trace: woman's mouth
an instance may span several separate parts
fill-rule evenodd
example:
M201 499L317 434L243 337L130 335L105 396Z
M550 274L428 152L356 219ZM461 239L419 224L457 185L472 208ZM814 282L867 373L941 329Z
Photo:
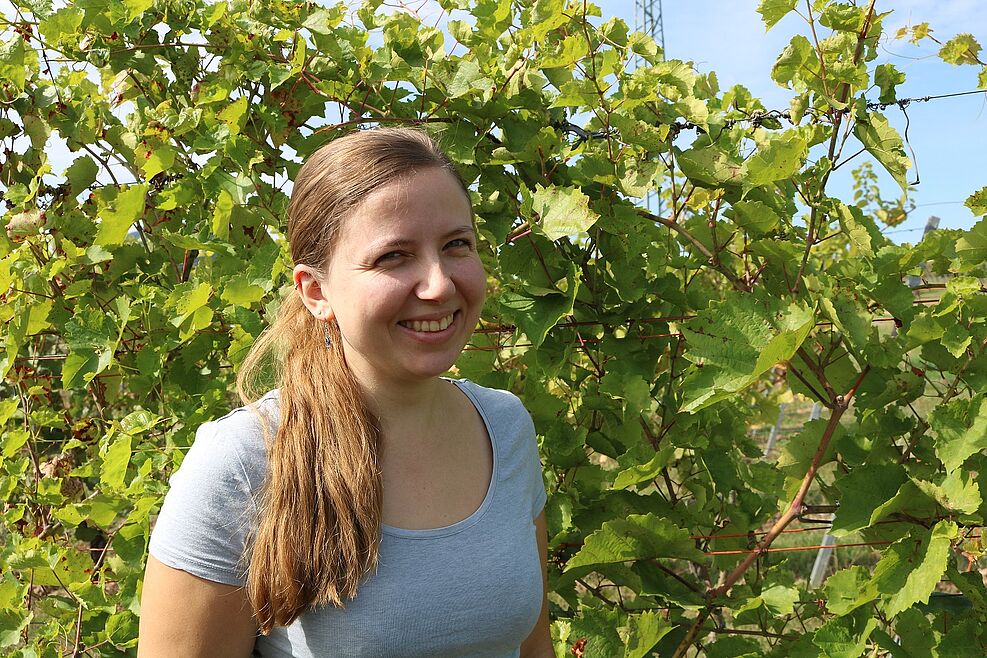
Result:
M409 320L397 322L401 326L419 333L438 333L444 331L454 322L454 318L458 310L437 320Z

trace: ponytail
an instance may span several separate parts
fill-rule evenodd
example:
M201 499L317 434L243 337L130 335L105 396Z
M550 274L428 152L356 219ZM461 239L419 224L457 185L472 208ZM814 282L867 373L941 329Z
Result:
M280 421L274 438L268 442L269 475L262 490L259 523L249 552L247 590L261 632L266 635L275 626L287 626L313 604L343 607L344 601L355 597L360 579L377 565L383 488L378 462L379 427L343 358L338 325L329 322L330 348L326 347L321 322L313 317L293 289L284 300L274 324L260 337L238 372L237 389L245 403L258 396L247 388L271 352L281 352Z

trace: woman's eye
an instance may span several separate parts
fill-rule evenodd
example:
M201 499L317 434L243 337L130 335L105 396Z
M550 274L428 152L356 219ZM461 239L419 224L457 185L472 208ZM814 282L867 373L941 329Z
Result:
M377 258L376 263L383 263L391 261L395 261L400 258L402 254L399 252L388 252Z
M467 239L461 238L450 241L447 245L448 248L472 248L472 242Z

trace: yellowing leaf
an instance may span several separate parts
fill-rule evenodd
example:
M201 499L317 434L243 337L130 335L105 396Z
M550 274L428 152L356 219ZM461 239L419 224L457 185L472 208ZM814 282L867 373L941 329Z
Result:
M159 173L170 170L174 163L176 156L175 150L169 144L162 144L152 148L143 148L137 149L138 157L143 157L141 167L146 178L148 179L152 178Z
M544 188L539 185L532 199L532 208L542 218L535 228L551 240L556 240L566 236L584 237L589 228L599 219L599 215L590 209L588 197L578 189L567 187L556 187Z
M758 149L745 163L746 177L743 184L746 189L789 178L801 168L805 161L808 151L808 146L804 138L797 131L789 131L780 135L772 135L763 140Z
M26 80L24 40L15 34L12 39L0 43L0 80L11 83L17 91L23 91Z
M127 22L131 22L139 17L154 4L154 0L122 0L122 3L127 10Z
M206 27L211 27L225 15L227 10L227 4L226 0L221 0L207 7L204 13Z
M971 211L975 215L987 215L987 186L985 186L966 199L965 204Z
M970 33L963 33L956 36L944 44L939 51L939 55L942 60L953 65L970 64L976 64L980 63L978 57L982 47Z
M248 107L248 100L246 96L240 96L217 114L218 119L229 126L231 135L239 134L243 124Z
M224 189L219 192L212 216L211 228L214 235L223 240L228 240L230 220L234 203L232 195Z
M99 246L110 246L122 244L132 224L143 215L145 206L145 198L148 189L146 185L132 185L121 189L117 194L100 213L100 224L94 243Z
M761 0L757 10L766 26L767 31L776 24L786 15L794 9L798 0Z

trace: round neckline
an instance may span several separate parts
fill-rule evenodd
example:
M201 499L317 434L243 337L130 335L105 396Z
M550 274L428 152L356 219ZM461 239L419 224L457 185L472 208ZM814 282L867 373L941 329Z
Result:
M492 466L490 480L485 496L479 506L468 516L454 523L442 527L418 529L402 528L381 522L381 534L410 539L430 539L448 536L464 531L477 523L490 506L493 498L499 472L499 462L496 437L483 408L476 395L467 385L473 383L465 379L458 380L445 377L440 378L455 385L467 398L480 416L486 430L492 453Z

